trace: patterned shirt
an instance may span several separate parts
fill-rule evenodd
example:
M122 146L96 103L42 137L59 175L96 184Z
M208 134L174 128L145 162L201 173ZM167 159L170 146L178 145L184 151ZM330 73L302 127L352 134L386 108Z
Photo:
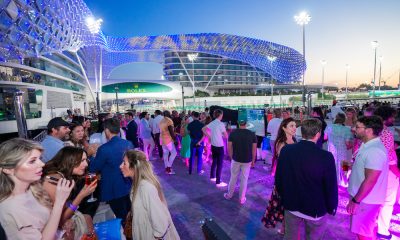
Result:
M388 155L388 161L389 165L397 165L397 158L395 150L394 141L394 137L391 131L385 126L380 135L380 139L385 147L387 151Z

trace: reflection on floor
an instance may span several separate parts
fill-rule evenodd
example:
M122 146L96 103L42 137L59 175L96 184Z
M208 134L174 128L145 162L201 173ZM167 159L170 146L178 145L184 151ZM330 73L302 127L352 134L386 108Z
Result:
M211 163L204 163L203 168L206 174L202 175L196 174L196 168L193 175L189 175L186 166L178 156L173 165L176 175L166 175L163 161L159 159L152 161L155 170L161 181L168 203L170 211L177 229L182 239L204 239L200 228L201 222L205 218L213 218L228 235L233 239L282 239L282 236L278 234L277 229L267 229L262 225L260 220L265 210L271 191L273 184L273 178L269 174L269 168L261 161L257 162L256 167L251 171L248 183L247 196L247 201L244 205L240 205L238 197L238 191L239 183L237 183L237 188L234 197L230 200L224 199L223 194L227 191L227 187L217 188L214 182L209 181L209 175ZM339 207L336 215L327 217L326 225L327 227L325 239L338 239L343 240L356 238L349 230L349 216L346 212L345 207L347 203L347 195L345 191L340 191L339 203ZM230 175L230 161L225 159L223 168L222 181L228 182ZM395 225L391 229L399 233L399 217L393 215Z

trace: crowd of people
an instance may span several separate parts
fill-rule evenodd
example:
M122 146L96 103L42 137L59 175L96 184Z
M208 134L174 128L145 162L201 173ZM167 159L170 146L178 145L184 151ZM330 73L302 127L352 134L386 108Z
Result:
M400 176L395 149L394 134L389 127L393 126L396 110L389 105L374 102L359 109L355 107L344 109L332 107L329 116L334 122L327 124L326 108L314 107L309 117L297 119L291 117L291 110L274 109L265 113L267 124L264 134L247 130L247 119L238 121L237 129L227 127L222 121L225 112L219 109L212 111L182 113L156 110L153 115L147 112L128 111L124 114L101 114L95 127L88 118L76 116L67 121L59 117L51 119L47 126L48 134L41 143L15 138L0 144L0 223L9 239L53 239L57 236L66 239L96 239L92 221L100 202L106 202L116 217L122 220L122 226L130 225L132 239L180 239L179 234L173 223L160 181L154 172L151 161L163 160L166 175L175 175L174 162L178 155L187 167L187 174L208 175L211 182L220 188L228 187L222 197L231 201L240 175L239 204L245 204L248 178L257 159L266 159L261 150L266 133L270 133L269 141L272 154L271 165L267 172L276 178L261 221L268 229L280 225L279 232L287 239L297 239L305 227L306 239L324 239L324 219L327 214L335 215L338 204L338 191L348 191L349 199L347 210L351 217L351 230L360 239L391 238L389 228ZM224 182L221 175L225 159L230 159L230 178L228 183ZM202 164L211 161L210 173L206 173ZM373 232L377 223L377 233Z

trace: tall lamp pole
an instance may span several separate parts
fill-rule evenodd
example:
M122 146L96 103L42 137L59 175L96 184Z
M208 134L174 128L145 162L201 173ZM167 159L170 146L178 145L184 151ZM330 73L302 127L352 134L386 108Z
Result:
M184 87L185 86L181 85L182 89L182 112L185 112L185 108L184 95Z
M379 75L379 87L378 89L380 92L381 88L381 83L382 69L382 64L383 56L380 56L379 58L380 62Z
M306 12L302 12L295 16L294 17L294 18L297 24L301 26L302 26L303 45L303 60L305 64L306 55L305 57L305 25L306 25L310 22L311 18L311 16ZM302 96L303 106L305 106L306 98L305 79L305 71L303 72L302 81L303 91Z
M91 15L91 17L86 18L86 25L93 36L93 38L95 38L94 35L99 33L100 31L101 25L103 21L102 19L94 19ZM100 82L97 78L97 67L95 67L95 79L97 88L96 91L96 102L98 114L100 111L100 107L101 103L100 102L99 93L101 90L101 80ZM101 55L100 64L100 70L99 74L102 75L102 70L101 72L102 65L102 57ZM95 66L97 63L97 58L95 55ZM102 76L99 76L99 78L102 78ZM99 53L102 54L102 52Z
M118 95L119 87L117 86L113 89L115 89L116 99L117 112L119 112L119 104Z
M345 89L346 101L348 98L348 71L350 67L349 64L346 64L345 66L346 72L345 85Z
M192 81L193 93L193 108L195 105L195 78L194 67L194 63L197 59L198 57L198 53L189 53L188 55L187 53L188 60L192 62L192 73L193 77Z
M270 62L270 76L271 82L270 80L271 88L271 105L273 108L273 85L274 87L273 82L273 65L274 61L278 58L275 56L267 56L267 58Z
M325 60L321 60L322 70L322 87L321 89L322 99L324 99L324 83L325 71L325 67L327 63L327 61Z
M373 41L372 40L371 45L374 50L374 68L373 83L372 81L373 88L372 97L375 98L376 79L376 67L377 55L377 51L378 45L379 47L378 41Z

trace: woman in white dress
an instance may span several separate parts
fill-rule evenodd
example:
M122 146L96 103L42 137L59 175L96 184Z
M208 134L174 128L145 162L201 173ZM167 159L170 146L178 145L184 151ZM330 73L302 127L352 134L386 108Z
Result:
M343 187L347 187L348 183L348 172L343 172L341 165L342 161L350 161L352 156L349 156L348 151L352 149L353 143L353 135L351 132L350 128L344 125L346 118L343 113L338 113L334 121L334 124L328 126L325 131L325 137L328 141L328 151L331 152L334 157L336 164L336 168L338 185Z
M131 192L132 210L132 234L133 239L154 239L175 240L179 240L180 238L176 230L169 212L166 200L163 193L160 183L156 175L154 174L151 163L147 161L146 156L142 151L134 150L130 150L126 152L123 161L120 167L122 174L126 177L131 177L133 181L133 184Z

